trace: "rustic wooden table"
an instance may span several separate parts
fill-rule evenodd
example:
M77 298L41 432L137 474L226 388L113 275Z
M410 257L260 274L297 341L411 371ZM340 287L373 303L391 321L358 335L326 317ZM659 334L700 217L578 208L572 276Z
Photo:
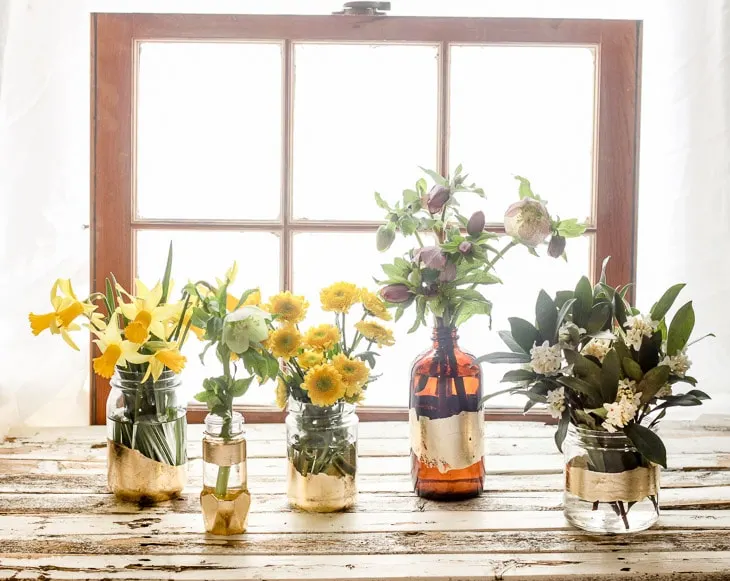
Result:
M292 511L286 503L283 425L249 425L249 486L254 497L247 535L224 538L204 535L198 500L201 478L200 441L202 426L190 426L190 481L184 498L145 509L118 502L107 492L105 482L105 428L27 429L13 433L0 447L0 579L308 579L508 579L513 580L684 579L730 579L730 425L665 423L662 432L668 447L670 469L662 474L661 519L653 529L631 536L590 536L568 526L561 511L562 459L553 447L553 428L534 423L488 423L486 492L480 499L446 504L422 500L411 494L406 423L361 424L358 505L348 513L321 515Z

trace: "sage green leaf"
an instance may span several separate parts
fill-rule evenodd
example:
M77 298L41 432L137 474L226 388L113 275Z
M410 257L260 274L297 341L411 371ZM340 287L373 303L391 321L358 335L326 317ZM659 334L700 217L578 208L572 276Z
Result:
M390 211L391 208L378 192L375 192L374 195L376 202L377 205L382 209Z
M489 363L529 363L531 359L530 355L526 354L511 352L495 352L480 357L476 359L476 363L486 362Z
M632 422L624 428L624 432L634 445L639 452L648 460L665 468L667 467L665 446L657 434L648 428L639 424Z
M539 336L538 330L529 322L517 317L512 317L508 319L510 324L512 337L522 348L525 353L529 353Z
M480 407L487 401L492 398L503 394L508 393L512 394L521 389L518 387L511 387L506 389L497 391L486 395L481 398L478 405Z
M515 179L519 181L520 183L518 191L520 199L528 198L539 199L539 197L535 195L531 188L531 184L529 180L521 176L515 176Z
M593 334L602 331L611 318L612 312L611 304L607 302L600 302L595 304L591 310L591 312L585 327L587 334Z
M604 402L608 403L616 401L618 383L621 378L621 364L616 350L612 348L605 355L602 363L601 372L601 391Z
M686 286L683 282L672 286L667 290L652 308L650 312L650 317L655 321L660 321L665 316L672 306L681 290Z
M461 304L455 324L458 327L475 315L491 315L492 305L490 302L476 301L465 301Z
M562 454L562 448L565 438L567 434L568 426L570 418L568 410L566 409L561 416L554 438L557 448Z
M574 291L562 290L561 291L557 291L555 297L554 302L557 308L562 308L567 301L574 298Z
M569 364L573 364L573 372L576 377L589 383L592 385L596 394L600 394L601 390L601 367L593 361L572 350L564 350L565 357Z
M624 357L622 360L622 365L625 375L631 379L638 382L643 378L643 372L640 366L636 361L629 357Z
M449 186L448 180L436 172L432 170L424 168L420 166L418 167L431 178L437 184L444 186Z
M234 381L230 392L233 397L240 397L244 395L248 389L254 378L251 377L239 379Z
M607 267L611 257L609 256L608 256L603 260L602 264L601 273L599 280L600 283L606 284L606 275Z
M662 387L666 384L669 377L670 370L668 366L661 365L650 370L644 374L643 378L638 384L636 388L636 393L641 392L641 402L645 404L649 402Z
M540 290L536 304L536 317L537 327L542 337L553 343L556 336L556 327L558 315L557 310L553 301L550 297L544 290Z
M496 276L491 273L482 270L466 275L460 284L501 284L502 280Z
M531 370L521 369L515 369L507 372L502 379L501 382L521 382L532 381L537 378L537 374Z
M408 331L408 333L413 333L418 329L421 324L421 322L425 315L426 304L425 297L419 296L416 300L416 317L414 323Z
M376 234L376 247L378 251L383 252L389 249L394 241L396 236L395 231L388 225L382 225L378 227Z
M518 353L524 353L524 351L520 345L516 342L509 331L499 331L498 333L500 337L508 348L512 351Z
M592 404L599 405L601 398L600 387L596 386L576 377L568 376L561 376L556 379L560 384L586 396Z
M672 356L683 350L686 346L695 324L695 316L692 300L681 307L675 314L669 327L667 338L667 355Z
M586 328L593 304L593 290L587 277L583 276L579 281L576 287L574 296L576 300L573 306L573 322L580 327Z

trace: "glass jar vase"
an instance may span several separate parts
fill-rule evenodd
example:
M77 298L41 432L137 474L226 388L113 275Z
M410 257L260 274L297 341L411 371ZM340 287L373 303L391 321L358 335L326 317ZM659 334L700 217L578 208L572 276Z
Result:
M570 425L563 447L565 458L565 477L564 510L566 519L576 527L593 533L630 533L647 529L657 522L659 510L660 467L646 460L636 449L623 432L610 433L603 431L594 431Z
M412 483L417 496L438 500L454 500L475 497L482 493L484 472L484 422L480 402L482 396L481 369L474 357L459 348L457 329L437 324L432 334L433 346L414 362L411 373L410 407L409 412Z
M144 373L117 368L111 380L111 389L107 401L108 487L120 499L146 504L168 500L177 496L182 492L187 480L187 443L186 402L180 392L181 381L178 374L165 370L156 382L150 377L143 381Z
M310 512L333 512L347 509L354 504L356 496L357 447L357 429L359 420L356 414L354 405L342 402L326 407L322 407L290 398L286 420L288 466L287 479L288 500L292 506Z
M223 418L216 415L208 414L205 420L205 431L202 442L203 450L203 489L200 496L201 507L207 532L218 535L233 535L245 532L251 499L247 486L246 443L243 431L243 418L240 413L234 412L230 418Z

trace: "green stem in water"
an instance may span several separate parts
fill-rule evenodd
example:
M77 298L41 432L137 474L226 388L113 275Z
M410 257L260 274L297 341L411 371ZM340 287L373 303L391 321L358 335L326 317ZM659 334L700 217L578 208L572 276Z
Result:
M223 499L227 493L228 483L230 472L230 466L219 466L216 483L215 494L218 498ZM220 437L225 440L229 440L231 436L232 419L230 415L224 419L221 429Z

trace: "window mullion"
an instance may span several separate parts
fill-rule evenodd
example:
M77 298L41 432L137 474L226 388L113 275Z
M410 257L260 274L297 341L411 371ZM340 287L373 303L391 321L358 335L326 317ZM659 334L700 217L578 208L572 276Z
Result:
M293 142L293 89L294 80L293 43L287 38L283 44L283 54L282 113L283 119L282 128L283 132L282 147L282 166L281 217L282 227L280 244L281 258L281 290L292 290L293 260L291 226L291 220L293 204L292 197L293 190L292 186L293 172L292 162Z
M449 153L449 85L450 63L450 47L448 41L441 41L438 56L438 114L437 118L438 132L438 164L437 171L444 176L448 175Z

